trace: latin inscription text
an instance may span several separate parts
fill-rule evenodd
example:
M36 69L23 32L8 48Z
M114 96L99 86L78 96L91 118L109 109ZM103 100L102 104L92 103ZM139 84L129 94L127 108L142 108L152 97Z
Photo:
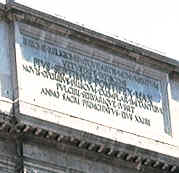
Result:
M141 112L135 110L141 110L159 114L163 117L163 110L161 105L156 104L156 99L151 95L135 88L129 87L130 83L135 83L138 85L152 88L159 93L159 82L148 77L122 69L116 67L87 57L83 55L74 54L63 49L58 48L29 38L23 37L23 46L38 50L53 56L59 57L57 62L46 60L42 57L32 57L32 64L23 63L23 68L24 72L31 74L42 79L47 79L56 83L54 89L44 86L41 88L40 95L45 96L52 97L57 99L61 99L66 102L79 105L87 110L94 110L98 112L103 112L107 116L120 117L125 120L132 121L148 126L151 126L151 120L142 115Z

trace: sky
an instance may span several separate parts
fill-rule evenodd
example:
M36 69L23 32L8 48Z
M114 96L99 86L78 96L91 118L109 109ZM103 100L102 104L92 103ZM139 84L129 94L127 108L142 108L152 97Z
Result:
M112 0L108 1L102 0L58 0L16 0L16 2L20 3L33 8L65 19L74 23L82 25L88 28L96 31L116 38L122 40L132 43L156 52L169 57L178 61L179 61L179 9L178 11L179 4L179 0ZM1 2L5 0L0 0Z

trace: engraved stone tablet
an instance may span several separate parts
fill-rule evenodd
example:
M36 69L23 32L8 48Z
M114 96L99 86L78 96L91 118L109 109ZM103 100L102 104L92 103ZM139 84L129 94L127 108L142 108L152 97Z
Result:
M58 123L58 117L63 116L80 119L83 122L88 122L111 128L120 130L154 139L165 140L162 138L166 135L165 130L165 112L164 103L166 103L163 92L165 87L162 86L164 82L160 77L152 76L147 73L139 73L132 68L129 69L121 65L116 66L105 62L96 56L89 56L82 52L76 51L60 45L51 42L43 38L34 37L30 34L20 33L16 25L16 49L18 53L17 55L19 88L20 103L23 102L27 104L34 105L33 112L29 113L29 115L35 114L36 117L39 118L38 109L44 109L47 114L48 111L48 117L47 121L53 121ZM21 113L28 114L25 110L29 106L20 108ZM79 125L80 130L83 130L81 125ZM54 117L53 112L57 112ZM59 122L61 124L66 123L65 122ZM93 133L92 128L90 133Z

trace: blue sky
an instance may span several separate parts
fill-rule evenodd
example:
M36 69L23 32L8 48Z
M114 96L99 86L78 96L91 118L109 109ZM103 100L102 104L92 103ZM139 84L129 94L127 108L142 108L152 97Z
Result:
M95 0L86 1L82 0L77 0L73 1L67 0L27 0L16 0L16 2L21 3L28 6L48 13L54 15L65 18L65 19L78 24L83 25L86 27L111 36L122 40L126 40L145 47L171 58L179 61L179 9L178 11L179 4L178 0L121 0L112 0L108 1L102 0L95 1Z

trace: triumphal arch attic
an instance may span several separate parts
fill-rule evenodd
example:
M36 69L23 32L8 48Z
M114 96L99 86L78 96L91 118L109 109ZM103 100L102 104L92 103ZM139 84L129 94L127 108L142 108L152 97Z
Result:
M179 114L179 62L157 53L102 34L53 16L14 2L0 4L0 124L0 173L23 173L141 173L179 173L179 136L178 132Z

